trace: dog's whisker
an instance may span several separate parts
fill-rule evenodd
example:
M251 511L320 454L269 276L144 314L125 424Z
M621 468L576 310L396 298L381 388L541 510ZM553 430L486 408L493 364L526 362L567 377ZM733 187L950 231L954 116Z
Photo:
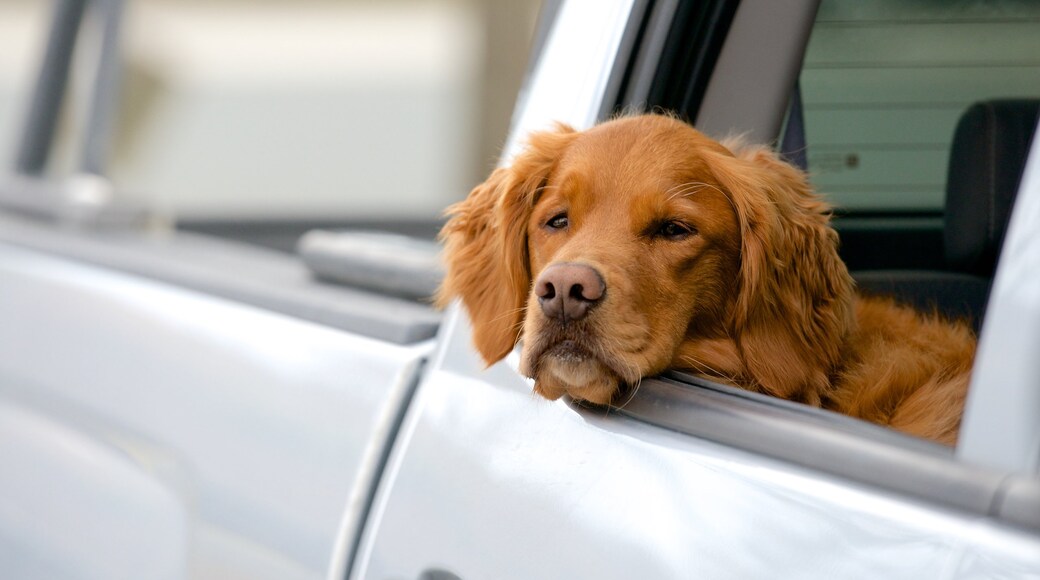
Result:
M636 364L626 360L622 357L615 355L613 359L618 361L627 373L628 376L622 377L626 380L631 380L631 377L636 377L637 380L641 379L642 373ZM622 353L626 351L625 346L616 336L609 336L605 341L610 350L615 353Z
M640 377L631 388L630 392L626 398L617 408L618 411L624 409L635 397L642 383L642 377Z
M716 191L725 196L726 194L717 186L703 182L687 182L674 187L666 191L667 201L671 201L680 197L687 197L705 189L711 189Z
M691 355L685 355L681 358L684 363L689 364L691 368L697 372L705 372L711 376L732 381L737 379L731 373L727 373Z
M696 184L698 182L685 182L676 185L670 188L664 192L664 195L669 196L677 190L682 189L688 187L692 184Z
M522 314L526 312L527 306L525 305L518 308L511 309L504 311L490 320L490 322L497 322L507 318L510 318L518 314ZM521 315L521 322L523 318Z
M671 201L680 197L684 197L704 188L702 186L699 182L693 182L691 183L684 183L670 189L665 193L666 197L666 201Z

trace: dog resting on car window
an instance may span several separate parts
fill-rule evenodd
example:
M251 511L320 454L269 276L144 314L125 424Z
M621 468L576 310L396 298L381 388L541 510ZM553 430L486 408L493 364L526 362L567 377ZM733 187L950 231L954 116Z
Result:
M442 305L459 296L473 321L475 346L489 365L503 358L522 340L520 372L534 379L534 391L550 400L565 396L598 404L619 404L643 377L678 368L723 383L843 413L947 444L955 443L975 348L974 332L966 325L915 312L888 299L860 296L837 251L838 235L830 225L829 207L813 193L804 175L764 147L716 142L679 120L661 115L621 117L581 132L566 126L530 135L526 149L447 211L450 217L442 232L447 270L438 298Z

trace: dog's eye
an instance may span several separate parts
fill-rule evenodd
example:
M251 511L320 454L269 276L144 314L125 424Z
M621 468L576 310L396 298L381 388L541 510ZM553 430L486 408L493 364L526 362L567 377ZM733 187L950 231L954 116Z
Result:
M676 221L668 221L661 224L654 234L654 236L674 240L682 239L697 232L694 227L687 224Z
M555 215L549 219L545 224L548 228L558 230L566 228L569 224L568 216L566 212Z

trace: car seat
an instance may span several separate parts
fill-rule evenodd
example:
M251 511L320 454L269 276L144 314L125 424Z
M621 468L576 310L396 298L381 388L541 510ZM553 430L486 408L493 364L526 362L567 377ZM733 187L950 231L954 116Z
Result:
M892 270L852 272L860 291L865 294L894 296L898 300L926 311L934 310L948 317L968 319L977 331L981 324L993 276L1011 212L1040 113L1040 99L1001 99L975 103L964 112L956 127L950 152L946 190L945 222L943 229L944 253L947 271Z

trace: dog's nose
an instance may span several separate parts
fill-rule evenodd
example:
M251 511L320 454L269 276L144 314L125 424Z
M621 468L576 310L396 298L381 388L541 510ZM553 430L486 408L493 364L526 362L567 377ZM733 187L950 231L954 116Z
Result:
M565 322L584 318L591 307L601 300L605 292L605 284L600 274L590 266L572 263L559 263L547 267L538 277L535 283L535 293L545 315Z

